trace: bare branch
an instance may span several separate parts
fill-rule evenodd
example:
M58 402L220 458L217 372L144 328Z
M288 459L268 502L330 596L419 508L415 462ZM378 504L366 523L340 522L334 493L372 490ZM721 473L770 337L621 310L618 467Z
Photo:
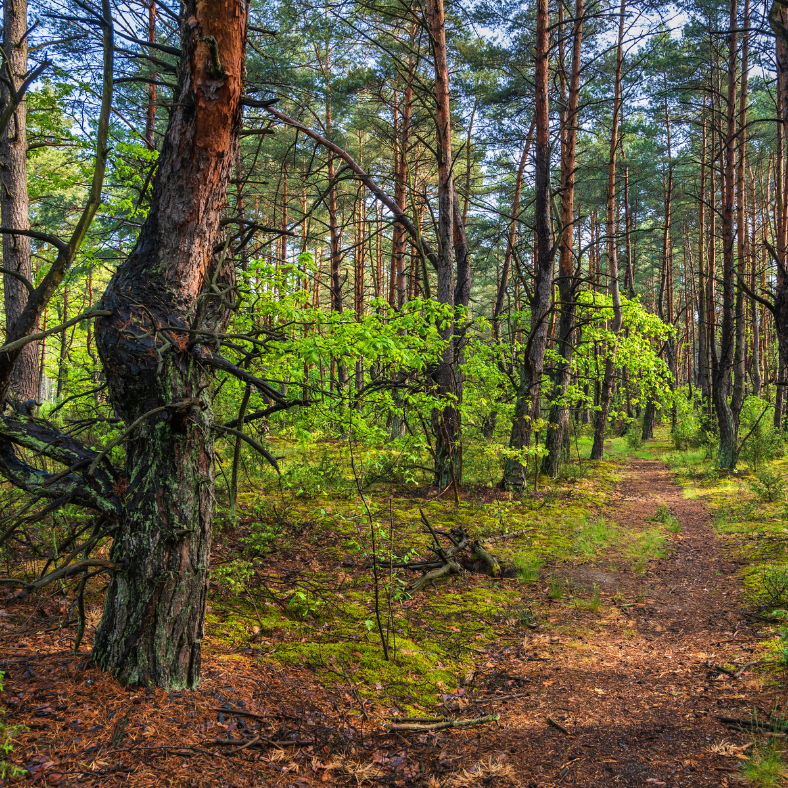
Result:
M242 431L221 425L213 425L215 429L229 433L245 441L257 451L273 466L277 473L281 475L281 472L275 458L258 442Z

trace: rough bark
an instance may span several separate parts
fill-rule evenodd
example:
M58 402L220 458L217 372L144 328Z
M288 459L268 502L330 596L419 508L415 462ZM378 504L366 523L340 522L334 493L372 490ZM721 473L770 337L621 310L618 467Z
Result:
M191 346L188 328L196 323L220 329L228 317L227 310L200 297L208 281L222 282L232 269L227 263L217 272L218 260L213 254L237 145L241 116L242 73L247 8L240 0L189 0L184 7L182 34L183 53L177 98L164 139L150 212L133 251L110 281L101 304L113 314L96 322L97 345L107 377L112 405L127 425L159 407L166 409L142 420L128 437L122 513L111 550L111 560L124 568L113 575L93 650L93 661L128 685L156 684L168 688L194 687L198 683L210 554L214 474L214 458L208 372L198 359L206 352Z
M146 113L146 118L145 139L147 147L151 150L155 150L156 146L155 133L156 129L157 97L156 72L151 73L151 82L147 85L148 99L148 103ZM156 43L156 5L155 0L149 0L148 11L148 42Z
M710 395L709 371L708 362L706 290L705 250L706 216L706 167L707 145L707 120L704 112L702 124L701 155L700 189L698 205L698 229L699 233L698 264L698 359L697 367L698 373L698 384L703 401L707 401Z
M536 13L535 92L536 133L534 150L535 170L534 216L535 222L535 276L530 300L531 314L531 327L522 362L509 445L511 449L520 451L530 445L533 422L539 412L539 404L552 294L554 254L550 200L549 107L548 101L549 17L548 0L537 0ZM523 484L525 468L515 457L505 462L503 485L519 486Z
M0 139L0 218L3 227L30 230L27 176L27 114L26 101L23 95ZM9 69L13 76L16 91L21 90L27 71L27 0L4 0L3 49L8 59ZM22 401L38 399L38 343L32 342L23 348L14 366L11 378L11 390ZM21 235L4 235L2 240L3 268L17 272L32 282L31 238ZM6 329L7 333L20 317L28 299L28 291L23 282L6 274L4 278L4 301ZM12 99L7 87L3 84L0 96L1 115Z

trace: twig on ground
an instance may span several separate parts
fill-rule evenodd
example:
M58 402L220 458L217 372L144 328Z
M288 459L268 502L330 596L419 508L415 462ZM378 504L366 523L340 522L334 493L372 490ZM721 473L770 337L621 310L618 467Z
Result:
M736 671L735 676L738 678L740 678L746 670L748 668L758 663L760 660L755 660L746 663L740 668Z
M439 730L451 728L469 727L490 722L497 722L501 719L499 714L470 719L455 719L449 718L438 722L426 724L416 723L390 724L385 725L388 731L422 731Z
M754 720L747 720L722 716L718 716L717 719L725 724L738 727L743 729L757 731L761 730L781 734L786 733L786 727L774 725Z
M568 737L572 736L567 729L559 723L552 719L548 717L546 720L547 724L562 733Z
M714 665L709 659L705 662L710 669L730 676L730 677L737 678L737 673L728 669L718 665Z

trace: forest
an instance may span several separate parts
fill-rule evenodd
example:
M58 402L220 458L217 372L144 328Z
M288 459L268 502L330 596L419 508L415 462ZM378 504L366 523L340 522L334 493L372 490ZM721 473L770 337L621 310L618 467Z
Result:
M788 0L681 0L665 5L646 0L251 0L4 0L0 63L0 401L0 785L179 786L604 786L788 785L786 682L788 636Z

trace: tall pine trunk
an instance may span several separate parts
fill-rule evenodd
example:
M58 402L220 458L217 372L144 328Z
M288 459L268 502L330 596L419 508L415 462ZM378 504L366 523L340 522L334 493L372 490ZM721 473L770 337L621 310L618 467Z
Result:
M614 314L612 326L612 347L608 348L605 362L603 379L600 394L600 408L595 426L594 438L590 459L601 460L604 453L604 443L611 402L619 336L623 325L623 315L619 287L618 247L615 202L619 119L622 101L621 84L623 61L623 46L626 0L621 0L615 75L613 116L612 120L608 169L607 204L607 249L610 289Z
M537 0L536 11L535 92L536 135L535 140L535 192L534 197L535 241L535 279L530 299L531 315L531 327L522 362L510 439L510 448L519 451L530 445L533 421L538 415L552 293L554 256L550 202L549 106L548 98L549 18L548 0ZM503 482L504 486L522 486L525 468L518 458L508 458L505 464Z
M436 269L437 279L437 301L455 307L455 278L454 274L457 209L452 173L452 140L448 61L443 0L427 0L426 17L432 41L435 82L435 117L438 163L438 223L439 251ZM452 482L460 484L462 469L460 438L461 423L458 405L461 397L453 321L448 321L441 331L446 346L433 374L436 395L444 399L444 403L432 412L432 426L435 442L435 484L439 487L446 487Z
M731 0L728 43L729 49L727 104L727 125L724 143L724 161L722 206L723 276L723 302L719 354L714 347L712 356L713 372L713 397L719 430L718 463L721 469L730 470L735 469L738 426L729 399L736 341L734 319L735 304L734 201L736 141L736 97L737 45L737 0Z
M574 274L573 239L576 146L580 84L582 33L584 10L584 0L576 0L574 20L572 59L567 107L562 138L561 199L561 234L559 250L559 266L558 289L560 300L560 314L558 322L558 339L557 348L560 358L554 369L554 389L545 441L547 451L542 468L543 472L554 477L558 476L563 460L565 440L568 436L569 426L569 404L566 399L571 380L571 367L575 341L575 305L579 280Z

